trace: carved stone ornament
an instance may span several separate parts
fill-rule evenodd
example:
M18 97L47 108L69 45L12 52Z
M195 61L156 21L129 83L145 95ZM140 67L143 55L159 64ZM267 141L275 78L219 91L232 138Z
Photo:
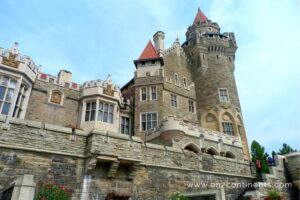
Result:
M114 96L114 92L112 88L112 85L108 84L106 88L103 89L103 93L106 95L110 96Z
M2 64L5 65L12 67L17 68L19 67L19 63L21 62L17 61L16 62L16 57L19 55L15 54L12 54L14 53L9 52L9 57L7 58L8 57L3 57Z
M58 91L53 91L51 97L50 102L58 104L61 104L62 96L62 94Z

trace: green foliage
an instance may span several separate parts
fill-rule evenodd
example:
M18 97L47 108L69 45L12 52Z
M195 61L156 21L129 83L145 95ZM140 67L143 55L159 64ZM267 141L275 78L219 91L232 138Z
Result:
M283 142L283 146L281 150L280 148L279 151L277 154L282 155L289 154L287 153L297 152L297 149L295 149L291 148L288 144L284 143Z
M280 192L274 189L270 189L267 194L268 194L268 199L271 200L280 200L281 199L280 194Z
M178 192L174 193L170 198L170 200L187 200L189 199L180 193Z
M269 155L265 152L265 148L258 143L258 142L254 140L251 145L251 150L252 160L255 164L256 160L260 160L261 164L262 173L269 173L269 169L266 161L268 156Z
M40 190L36 195L34 199L35 200L70 200L71 195L71 191L67 188L61 185L54 183L50 181L46 181L48 182L41 182L40 185Z

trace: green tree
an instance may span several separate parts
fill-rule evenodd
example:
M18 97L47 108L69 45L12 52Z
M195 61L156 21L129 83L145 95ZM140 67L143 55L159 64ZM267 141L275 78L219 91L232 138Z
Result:
M258 142L254 140L251 145L251 150L252 160L255 164L256 160L260 160L262 173L269 173L269 169L266 161L268 156L270 156L265 152L265 148L258 143Z
M287 153L297 152L297 149L295 149L291 148L288 144L284 143L283 144L282 149L279 149L279 152L277 154L282 155L289 154Z

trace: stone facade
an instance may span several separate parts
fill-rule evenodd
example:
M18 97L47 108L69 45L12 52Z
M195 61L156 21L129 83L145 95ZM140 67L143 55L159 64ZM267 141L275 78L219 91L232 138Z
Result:
M90 80L81 85L73 82L71 72L62 69L57 76L42 73L30 58L19 53L17 43L10 49L0 49L0 82L2 95L0 109L0 191L17 178L25 174L32 174L37 183L42 180L50 179L73 188L73 199L78 199L87 194L88 198L101 199L113 191L124 190L135 199L167 199L173 192L180 191L190 198L211 195L218 199L235 199L243 192L244 188L236 189L213 187L213 183L223 184L236 182L241 183L252 182L253 178L250 171L248 147L234 75L234 59L236 47L233 33L221 34L219 26L205 17L199 10L195 22L187 29L187 41L181 44L177 38L170 48L165 49L164 42L165 34L160 30L153 36L154 47L150 40L141 55L134 63L136 67L133 79L121 88L114 84L110 75L104 80ZM199 182L209 185L199 188Z

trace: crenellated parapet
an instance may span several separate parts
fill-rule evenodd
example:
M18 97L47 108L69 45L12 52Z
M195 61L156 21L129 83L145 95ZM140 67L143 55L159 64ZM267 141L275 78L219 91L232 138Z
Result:
M81 85L77 83L64 81L60 81L59 77L57 76L49 75L51 74L38 73L37 78L38 80L49 83L55 84L55 85L71 89L71 90L75 90L79 91L81 87Z
M19 53L18 47L18 43L15 43L14 46L9 49L6 49L0 48L0 63L2 67L6 67L18 73L22 73L23 74L29 78L31 82L34 82L36 75L40 72L41 68L42 67L35 64L35 63L29 56Z

